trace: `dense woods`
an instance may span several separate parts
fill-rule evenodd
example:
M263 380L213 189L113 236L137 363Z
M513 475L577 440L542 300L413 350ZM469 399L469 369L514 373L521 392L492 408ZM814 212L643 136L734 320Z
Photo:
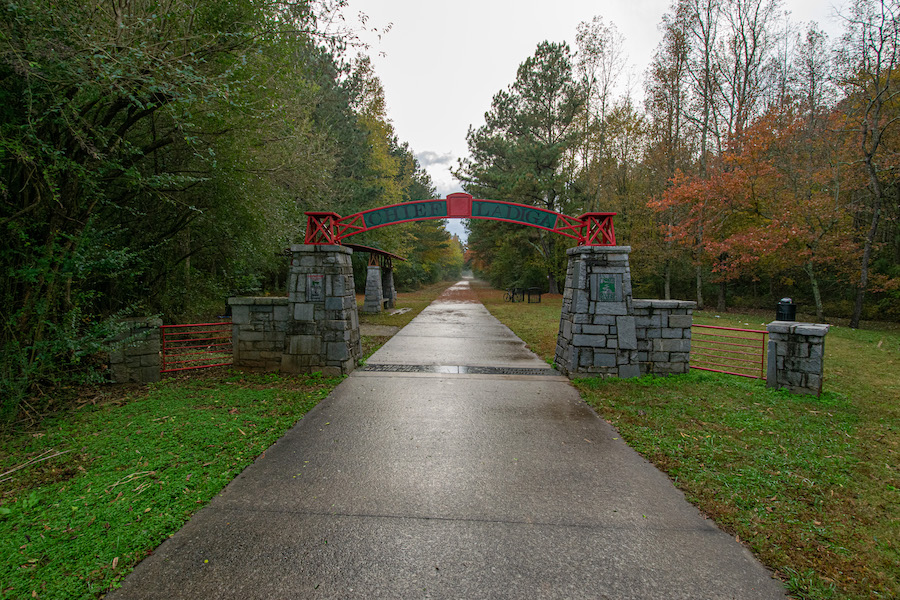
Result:
M520 65L514 84L495 95L484 124L468 132L469 157L460 162L457 175L475 196L528 203L575 216L587 211L615 211L618 242L632 246L632 267L638 294L647 297L691 299L706 307L773 307L781 296L790 296L819 321L845 316L857 328L861 319L900 320L900 163L898 159L900 4L895 0L854 0L842 17L844 35L831 41L815 23L793 23L776 0L675 0L659 26L663 37L644 76L643 101L617 91L624 87L623 39L614 26L599 17L578 26L575 49L564 43L543 43ZM564 275L566 242L544 232L488 222L472 222L469 243L473 261L496 286L539 285L553 292Z
M343 215L382 205L436 196L433 184L407 145L397 138L386 111L383 89L352 26L345 19L345 0L112 0L107 2L24 0L5 5L0 24L0 395L6 415L44 385L92 378L118 318L159 313L170 323L221 313L230 293L278 293L286 283L285 247L302 239L306 210L333 210ZM519 67L514 84L496 94L483 124L468 131L469 155L455 173L472 195L529 204L573 215L588 211L615 211L619 240L630 245L638 295L688 298L713 307L769 307L789 295L817 319L900 319L900 207L898 181L898 0L854 0L844 12L842 36L830 40L815 23L793 23L776 0L675 0L659 26L663 35L640 88L626 89L622 35L600 16L578 26L574 44L543 42ZM470 223L469 258L493 283L561 289L570 240L533 229L482 220ZM379 229L354 240L410 257L396 271L399 286L414 286L459 273L463 248L436 221Z
M331 210L344 214L381 205L435 196L433 186L409 147L398 140L386 115L383 91L351 27L343 20L341 0L119 0L99 2L25 0L4 5L0 21L0 380L1 413L13 415L23 399L49 385L98 376L96 366L120 316L160 314L169 322L223 313L229 293L267 293L284 289L287 263L282 250L302 240L306 210ZM416 285L456 274L462 263L462 249L437 223L390 228L357 241L411 257L397 272L398 285Z

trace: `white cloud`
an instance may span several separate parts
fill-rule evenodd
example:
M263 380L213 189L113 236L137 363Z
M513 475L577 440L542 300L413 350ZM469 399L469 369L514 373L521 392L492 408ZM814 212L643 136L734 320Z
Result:
M421 166L424 168L434 165L452 165L455 161L454 155L450 152L442 153L431 151L423 151L416 154L416 158Z

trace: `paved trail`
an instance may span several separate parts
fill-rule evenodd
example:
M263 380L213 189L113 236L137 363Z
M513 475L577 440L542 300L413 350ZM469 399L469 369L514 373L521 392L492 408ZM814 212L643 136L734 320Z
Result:
M137 569L111 599L433 598L686 599L784 599L783 587L745 549L699 514L660 472L627 447L612 428L593 413L564 378L555 373L479 303L464 280L449 290L370 358L367 369L353 374Z

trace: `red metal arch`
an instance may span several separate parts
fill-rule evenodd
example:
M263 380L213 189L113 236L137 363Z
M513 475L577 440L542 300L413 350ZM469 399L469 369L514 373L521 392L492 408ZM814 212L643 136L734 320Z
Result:
M596 212L586 213L576 218L529 205L491 200L477 199L466 193L454 193L443 199L434 199L404 203L372 209L344 217L332 212L307 212L308 222L304 243L314 245L339 244L348 237L385 226L414 221L455 218L484 219L521 224L557 233L577 240L579 245L590 246L615 246L616 242L612 218L616 213Z

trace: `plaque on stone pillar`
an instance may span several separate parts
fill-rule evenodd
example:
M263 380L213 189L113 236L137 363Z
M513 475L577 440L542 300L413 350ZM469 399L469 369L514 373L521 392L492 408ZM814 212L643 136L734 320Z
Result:
M324 280L325 276L322 274L307 274L306 299L307 302L324 302Z
M622 275L618 274L591 274L591 300L602 302L623 302L622 286L623 287Z

